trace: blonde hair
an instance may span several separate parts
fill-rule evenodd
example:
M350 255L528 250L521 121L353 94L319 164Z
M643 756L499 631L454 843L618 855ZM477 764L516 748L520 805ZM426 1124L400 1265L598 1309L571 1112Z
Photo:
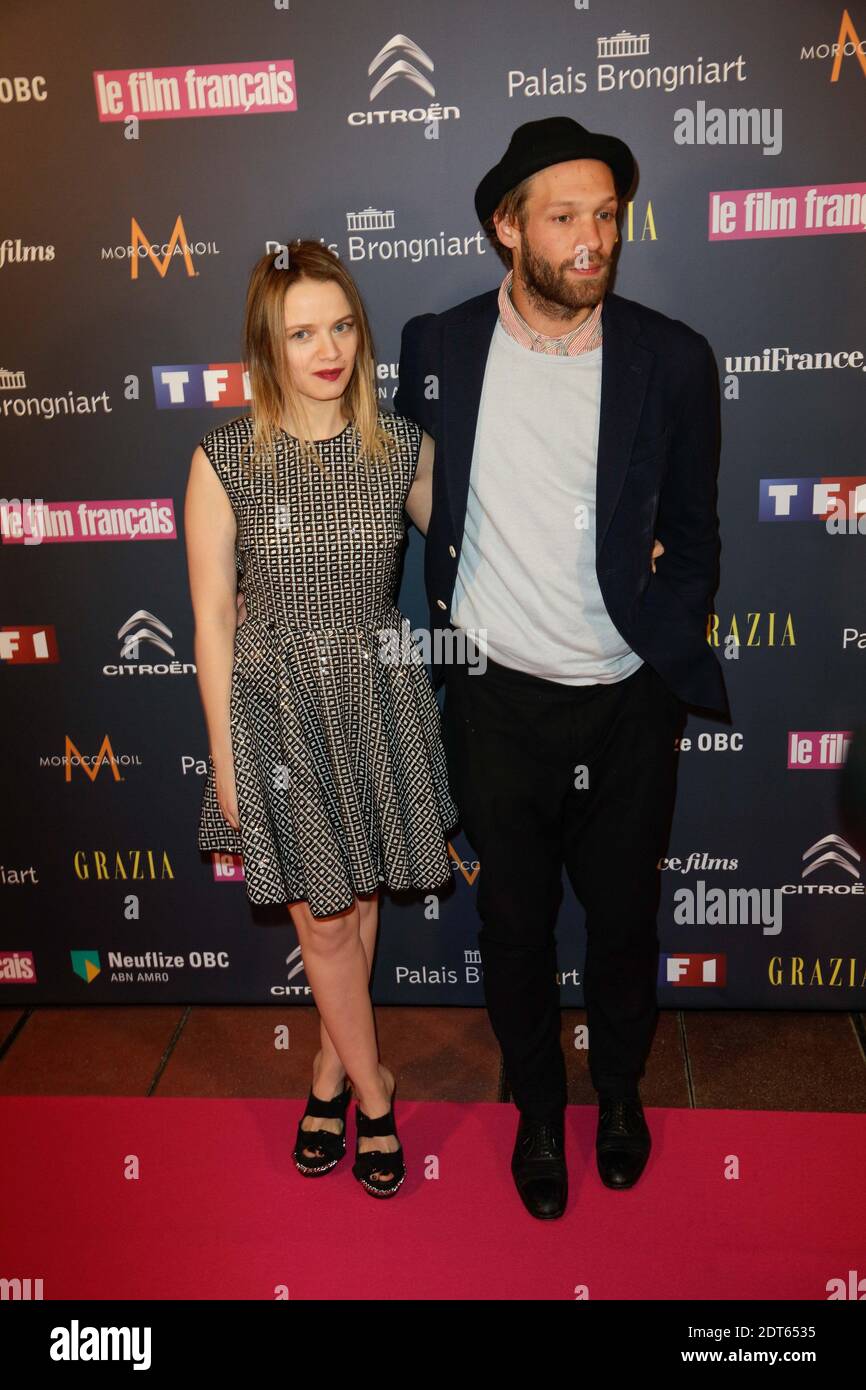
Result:
M398 447L395 438L379 424L373 343L368 318L356 284L338 257L318 241L298 239L276 253L266 253L254 264L248 285L243 332L243 349L250 382L252 432L242 454L250 453L250 462L265 458L276 478L275 446L287 415L301 432L299 439L303 458L325 467L310 435L309 420L303 401L292 380L284 323L285 295L299 280L335 281L344 292L355 320L358 342L353 371L342 398L343 410L355 431L358 446L355 455L368 466L372 460L390 467Z

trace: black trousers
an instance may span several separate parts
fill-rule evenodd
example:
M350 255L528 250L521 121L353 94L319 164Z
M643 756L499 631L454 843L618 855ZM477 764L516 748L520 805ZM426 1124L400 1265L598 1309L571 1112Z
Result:
M590 1076L597 1093L634 1094L643 1074L657 1020L659 860L668 847L676 786L677 754L673 743L685 724L687 707L646 663L626 679L610 685L566 686L488 661L485 671L471 673L464 663L447 666L443 726L451 789L460 811L462 826L480 861L477 907L481 922L478 939L489 1019L502 1051L506 1074L517 1109L535 1120L560 1115L566 1104L565 1066L560 1041L560 1003L554 930L562 897L563 865L586 915L587 946L583 982L588 1027Z

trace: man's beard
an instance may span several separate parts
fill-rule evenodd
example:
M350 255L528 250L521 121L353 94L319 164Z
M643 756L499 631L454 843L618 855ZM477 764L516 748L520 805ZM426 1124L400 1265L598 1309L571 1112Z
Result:
M568 274L568 267L574 264L573 258L564 268L556 269L543 256L535 252L524 236L520 269L520 278L528 298L536 308L550 318L571 319L581 308L592 308L603 298L610 272L610 261L605 262L597 276L583 278Z

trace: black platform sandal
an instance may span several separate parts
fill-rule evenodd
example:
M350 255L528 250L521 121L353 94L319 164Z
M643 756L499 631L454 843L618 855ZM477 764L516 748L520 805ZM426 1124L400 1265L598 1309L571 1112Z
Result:
M402 1145L392 1152L375 1149L360 1153L356 1142L356 1153L352 1173L368 1192L377 1197L390 1197L394 1195L405 1179L405 1166ZM391 1096L391 1108L382 1117L370 1118L356 1104L357 1138L390 1135L397 1137L393 1107L396 1084ZM388 1171L392 1176L386 1180L374 1175Z
M346 1153L346 1113L351 1094L350 1082L339 1095L328 1101L315 1096L311 1086L304 1114L299 1123L293 1158L298 1171L307 1176L319 1176L333 1169ZM343 1120L343 1130L340 1134L324 1129L306 1130L302 1128L303 1119L309 1116ZM304 1153L304 1149L318 1152L314 1154Z

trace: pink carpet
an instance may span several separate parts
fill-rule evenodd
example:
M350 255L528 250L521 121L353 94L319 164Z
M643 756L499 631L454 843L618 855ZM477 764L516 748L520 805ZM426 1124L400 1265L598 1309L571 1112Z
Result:
M866 1276L866 1216L861 1192L866 1163L866 1117L852 1114L646 1109L654 1150L636 1188L616 1193L601 1185L594 1161L595 1107L569 1107L566 1124L570 1187L568 1211L559 1222L536 1222L525 1212L512 1185L509 1167L516 1115L511 1105L399 1102L396 1109L410 1173L395 1199L377 1202L351 1177L349 1156L327 1177L307 1181L295 1171L290 1154L302 1101L71 1097L6 1097L0 1103L3 1124L0 1277L42 1278L44 1299L274 1299L284 1287L290 1299L574 1299L583 1287L591 1299L826 1299L828 1280ZM734 1158L739 1162L739 1179L725 1178ZM137 1163L138 1179L124 1176Z

